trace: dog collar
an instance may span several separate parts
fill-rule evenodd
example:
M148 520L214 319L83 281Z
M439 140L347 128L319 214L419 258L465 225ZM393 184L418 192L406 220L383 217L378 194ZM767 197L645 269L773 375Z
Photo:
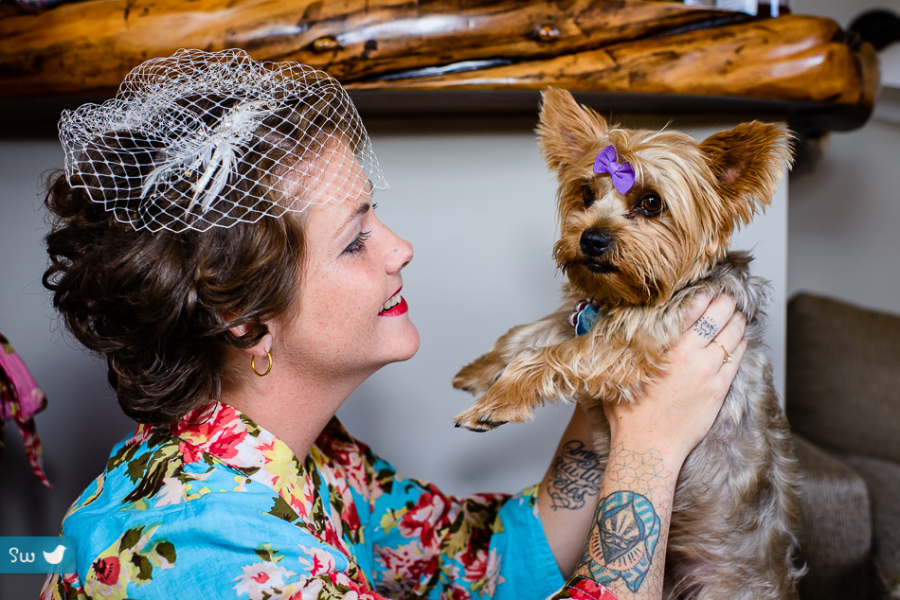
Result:
M569 316L568 321L570 326L574 327L577 336L583 335L588 332L599 318L599 313L595 305L586 300L580 300L575 302L575 311Z

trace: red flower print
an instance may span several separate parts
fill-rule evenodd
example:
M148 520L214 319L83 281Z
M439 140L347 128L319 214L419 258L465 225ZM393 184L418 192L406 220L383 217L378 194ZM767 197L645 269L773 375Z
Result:
M409 590L409 586L421 578L424 570L429 568L434 561L430 561L423 553L418 541L414 540L409 544L397 548L383 547L375 547L375 559L384 565L384 570L380 575L380 584L389 595L394 596L405 595ZM429 569L432 573L434 568Z
M435 535L435 528L447 522L447 514L448 505L444 497L439 494L423 493L419 498L417 504L404 515L399 524L400 534L407 538L419 538L424 547L430 547L437 541Z
M182 455L184 464L190 464L201 460L203 453L200 449L193 445L183 442L179 442L179 451Z
M131 446L135 445L139 445L147 441L151 436L153 432L153 428L150 425L140 424L131 438L127 441L127 445Z
M306 556L299 556L298 558L300 563L308 572L310 576L315 577L324 573L329 573L333 571L335 567L335 560L334 556L320 547L299 545L299 547Z
M355 503L345 501L344 509L341 515L341 518L351 533L355 533L362 526L359 517Z
M103 584L109 586L116 584L119 578L121 568L118 556L113 556L96 560L92 566L98 580Z
M325 436L320 436L318 443L324 440L328 444L323 449L327 456L334 461L352 489L369 501L369 493L364 459L361 449L355 444L345 442Z
M471 547L459 557L464 566L464 575L463 580L469 582L474 582L484 578L487 572L489 555L483 548L473 553Z
M208 451L215 456L226 459L235 457L238 453L237 446L246 439L247 434L246 430L236 431L233 429L223 429L221 433L208 445Z
M617 598L603 586L587 578L581 578L575 585L568 588L569 598L576 600L617 600Z
M265 572L261 572L251 578L258 583L262 584L269 580L270 576L266 573Z
M453 584L441 593L440 600L470 600L472 597L465 588Z

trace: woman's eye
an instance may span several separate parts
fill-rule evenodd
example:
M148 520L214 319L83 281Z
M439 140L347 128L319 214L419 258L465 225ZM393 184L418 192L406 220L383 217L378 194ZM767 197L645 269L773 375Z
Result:
M660 196L654 193L648 193L641 197L639 206L645 213L653 215L657 214L662 210L663 204Z
M584 184L582 187L582 192L584 201L586 206L590 206L595 201L596 197L595 192L592 187L588 184Z
M364 250L366 242L369 238L371 234L371 230L366 232L360 232L354 240L346 247L344 252L352 254L358 253Z

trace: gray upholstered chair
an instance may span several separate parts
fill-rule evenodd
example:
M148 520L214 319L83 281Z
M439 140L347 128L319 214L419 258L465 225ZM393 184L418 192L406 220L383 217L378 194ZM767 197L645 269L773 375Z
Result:
M803 516L802 557L810 568L800 587L803 600L900 598L900 317L858 308L839 301L802 294L790 300L788 312L786 409L796 437L795 449L804 477L801 488Z

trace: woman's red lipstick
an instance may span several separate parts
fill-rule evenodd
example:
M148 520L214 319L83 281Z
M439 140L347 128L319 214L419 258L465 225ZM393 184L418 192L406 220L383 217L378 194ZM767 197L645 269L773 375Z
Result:
M385 309L378 313L378 316L398 316L407 312L408 312L408 306L404 298L399 295L402 288L400 288L385 304L386 306L390 306L390 308Z

